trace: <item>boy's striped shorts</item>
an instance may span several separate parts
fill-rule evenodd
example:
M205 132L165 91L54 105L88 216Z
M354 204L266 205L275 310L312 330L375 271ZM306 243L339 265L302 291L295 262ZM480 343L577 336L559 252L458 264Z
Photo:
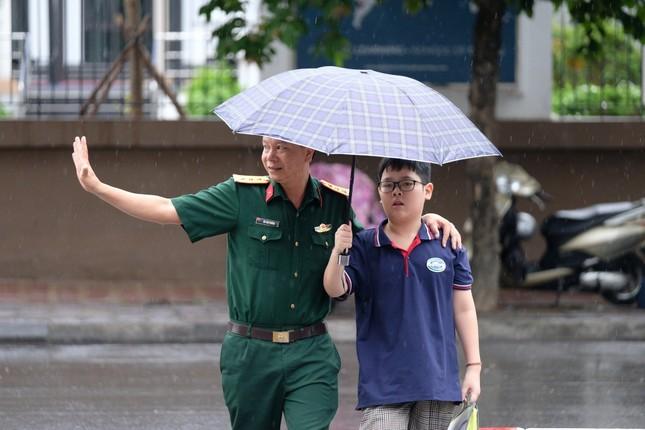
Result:
M386 405L364 408L359 430L446 430L450 422L453 417L456 405L455 402L439 401L432 400L428 401L421 401L398 404Z

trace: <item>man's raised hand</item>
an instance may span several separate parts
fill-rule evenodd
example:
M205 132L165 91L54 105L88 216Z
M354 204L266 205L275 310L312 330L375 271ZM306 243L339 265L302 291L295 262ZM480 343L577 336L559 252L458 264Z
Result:
M85 136L80 138L77 136L73 143L73 147L74 151L72 156L75 166L78 179L83 189L90 192L98 185L99 181L90 164L89 159L87 144Z

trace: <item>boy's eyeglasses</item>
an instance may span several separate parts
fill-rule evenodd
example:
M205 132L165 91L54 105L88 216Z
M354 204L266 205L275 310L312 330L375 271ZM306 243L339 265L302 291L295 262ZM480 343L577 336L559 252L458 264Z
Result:
M378 190L384 193L389 193L394 191L397 186L403 192L407 192L412 191L415 187L417 183L424 185L419 181L408 179L400 181L383 181L379 182L377 186Z

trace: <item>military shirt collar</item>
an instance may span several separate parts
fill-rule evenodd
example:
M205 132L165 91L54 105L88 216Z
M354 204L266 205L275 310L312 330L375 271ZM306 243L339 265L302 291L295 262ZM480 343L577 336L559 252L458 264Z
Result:
M386 218L375 230L374 239L374 246L377 247L388 246L392 246L391 240L387 236L384 231L384 228L388 221ZM421 225L417 234L421 241L433 240L435 238L427 225L421 219Z
M319 200L322 206L322 198L320 188L320 184L316 178L309 176L309 179L306 188L302 204L303 206L314 200ZM272 180L271 179L265 191L265 201L268 205L274 198L279 197L285 200L287 199L282 186L278 183Z

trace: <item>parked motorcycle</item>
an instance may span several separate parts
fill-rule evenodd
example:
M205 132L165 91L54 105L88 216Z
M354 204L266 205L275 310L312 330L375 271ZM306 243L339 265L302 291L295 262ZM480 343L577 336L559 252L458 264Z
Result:
M523 242L534 236L536 229L536 219L530 214L517 209L518 199L528 199L543 211L548 197L537 180L531 176L520 166L501 161L496 167L495 174L498 195L496 205L501 217L499 236L501 244L502 285L514 285L524 287L556 288L560 291L569 288L597 291L610 302L618 304L627 304L635 302L641 286L645 270L645 198L634 202L604 203L578 209L557 211L545 219L540 230L546 242L546 250L538 262L528 262L523 247Z

